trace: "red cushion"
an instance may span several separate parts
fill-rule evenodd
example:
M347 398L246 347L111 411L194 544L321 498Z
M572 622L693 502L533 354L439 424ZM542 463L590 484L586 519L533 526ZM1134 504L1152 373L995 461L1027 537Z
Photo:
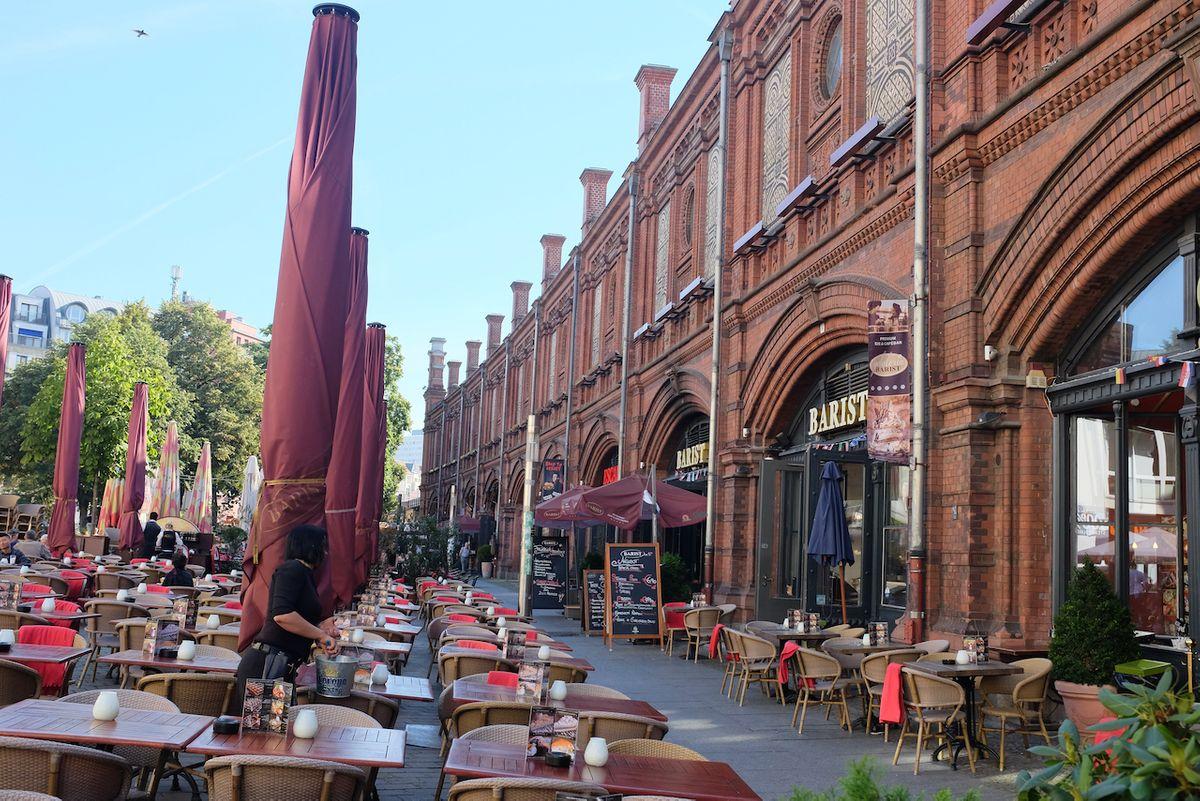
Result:
M455 641L452 645L452 647L471 649L477 650L496 651L500 650L498 646L494 644L476 640L467 639Z
M74 644L76 632L72 629L51 625L27 625L19 628L17 635L17 643L42 645L69 646ZM42 693L46 695L58 695L65 679L67 666L62 664L35 662L31 662L27 664L42 676Z
M537 632L531 630L526 632L526 636L525 639L526 643L533 642L537 640Z
M55 599L55 611L68 614L73 613L77 613L81 611L81 606L70 601L59 599ZM50 625L73 629L73 621L57 619L49 619Z
M170 594L170 588L162 585L148 585L147 590L152 593L165 594Z
M500 671L490 671L487 675L486 683L489 685L506 687L514 689L518 687L518 674L512 672Z
M495 608L495 616L515 616L519 615L519 610L510 608Z
M433 599L433 602L438 603L461 603L462 601L458 597L442 596L438 596Z
M463 614L452 614L447 616L447 620L454 622L470 623L474 623L478 622L476 618L472 616Z
M223 608L227 608L233 610L241 610L243 607L240 601L231 600L225 602L222 604Z
M22 594L43 593L52 593L53 589L47 585L28 583L22 584Z
M149 559L145 558L134 558L130 560L130 564L133 565L141 564L149 562Z
M59 576L67 581L68 587L67 598L73 600L79 598L86 583L87 578L87 574L74 570L64 569L59 571Z

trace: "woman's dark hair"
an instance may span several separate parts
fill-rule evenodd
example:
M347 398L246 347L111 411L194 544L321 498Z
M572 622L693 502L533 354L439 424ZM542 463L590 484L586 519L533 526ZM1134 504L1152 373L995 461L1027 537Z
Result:
M175 570L181 571L186 569L187 561L187 556L181 552L176 552L172 558L172 563Z
M301 560L314 567L322 563L326 555L328 544L326 529L312 525L302 525L291 530L287 540L286 559L296 559Z

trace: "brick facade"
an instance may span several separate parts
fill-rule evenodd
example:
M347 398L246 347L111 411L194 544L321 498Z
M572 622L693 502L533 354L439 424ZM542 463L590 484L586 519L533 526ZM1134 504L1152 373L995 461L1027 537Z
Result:
M548 235L541 296L527 315L529 283L514 283L512 327L499 343L500 316L490 315L487 357L459 386L442 389L440 345L432 349L425 415L423 509L444 516L455 481L465 509L499 508L500 566L512 569L516 557L526 419L536 413L543 457L567 457L570 483L596 483L618 435L623 324L637 334L625 356L629 372L626 465L670 465L678 423L708 410L712 295L705 281L710 220L724 229L725 335L718 415L719 485L715 526L717 596L754 615L761 469L778 435L791 429L818 368L847 349L864 347L867 300L912 295L913 183L910 19L877 0L740 0L716 24L733 33L727 170L714 178L719 109L717 47L710 49L668 108L671 69L645 65L639 72L639 154L605 204L606 171L583 172L583 237L559 268L559 239ZM933 32L930 297L931 417L927 547L928 629L949 634L983 626L998 640L1036 644L1047 640L1051 605L1052 421L1043 390L1026 384L1031 369L1053 377L1060 355L1126 272L1200 200L1200 115L1188 29L1196 23L1200 0L1032 0L1016 14L1028 27L1000 29L978 46L967 45L967 28L990 5L986 0L934 1ZM830 156L875 114L885 127L882 137L833 168ZM775 219L776 185L794 188L809 176L820 190ZM632 319L622 320L624 264L633 248ZM842 45L841 76L830 93L825 65L836 62L835 36ZM728 212L718 221L710 207L724 182ZM632 243L628 230L633 174L638 177ZM571 392L571 442L564 442L568 384ZM735 252L734 243L760 224L763 228ZM573 301L575 263L579 271L578 300Z

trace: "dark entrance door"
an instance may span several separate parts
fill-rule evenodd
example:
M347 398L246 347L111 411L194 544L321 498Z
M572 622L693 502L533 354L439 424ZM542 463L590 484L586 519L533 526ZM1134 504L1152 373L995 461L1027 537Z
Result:
M808 509L815 509L824 467L827 462L835 462L842 473L841 487L846 519L855 559L854 564L845 566L844 576L848 620L865 620L871 617L874 599L870 577L876 574L871 556L875 550L875 485L871 463L862 451L839 452L813 449L810 456L808 491ZM806 566L806 609L823 611L828 619L841 622L840 570L835 566L823 565L806 556L804 561ZM806 530L812 525L809 519Z

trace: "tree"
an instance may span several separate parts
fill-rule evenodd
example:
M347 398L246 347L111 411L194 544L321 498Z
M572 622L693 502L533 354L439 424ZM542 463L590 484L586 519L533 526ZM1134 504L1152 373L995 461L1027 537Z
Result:
M35 359L19 365L8 375L4 389L3 404L0 408L0 477L6 489L31 502L48 504L52 501L53 453L48 461L27 461L23 458L22 447L23 432L28 411L40 388L53 371L55 362L51 359Z
M411 408L408 400L403 397L399 390L399 381L403 374L403 357L398 338L388 335L386 344L384 368L384 392L387 403L387 443L384 474L383 519L392 519L397 512L399 486L404 474L404 468L394 457L397 449L403 441L404 436L411 426Z
M249 456L258 454L264 375L249 353L232 340L228 326L207 303L186 304L167 300L153 319L154 328L167 344L166 355L194 409L194 418L187 428L186 450L193 461L198 458L200 441L207 440L211 443L214 495L234 496L241 492L244 468ZM181 428L181 451L185 447Z

